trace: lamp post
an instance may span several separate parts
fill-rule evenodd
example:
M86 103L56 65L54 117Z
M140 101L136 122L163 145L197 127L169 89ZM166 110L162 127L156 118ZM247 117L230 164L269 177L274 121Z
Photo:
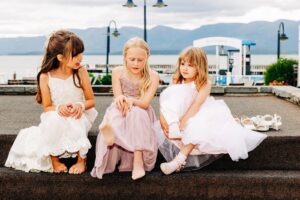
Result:
M147 43L147 27L146 12L147 8L146 10L146 0L144 0L144 39ZM127 0L127 3L124 5L122 6L130 8L135 7L137 7L137 5L133 3L133 0ZM163 0L157 0L157 2L154 6L153 4L153 7L159 7L157 8L165 7L168 5L164 4Z
M120 34L117 29L116 22L113 20L112 19L109 23L109 24L107 28L107 40L106 55L106 75L108 75L109 67L109 61L110 45L110 27L111 23L114 23L115 29L113 33L111 34L115 37L118 37Z
M277 37L277 61L280 57L280 42L283 41L287 40L288 38L284 32L284 24L282 21L279 25L279 27ZM282 29L282 33L280 33L281 28L280 30L281 27Z
M298 63L297 78L297 87L300 88L300 25L298 28Z

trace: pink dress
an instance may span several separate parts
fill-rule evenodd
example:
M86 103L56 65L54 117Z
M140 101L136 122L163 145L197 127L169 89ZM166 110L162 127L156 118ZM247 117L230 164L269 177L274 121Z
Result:
M140 149L143 153L144 167L146 171L151 171L154 167L156 160L158 148L157 138L155 133L154 124L156 120L155 114L153 109L150 105L147 111L137 106L133 106L126 116L122 116L122 114L112 103L106 110L105 116L111 124L115 135L115 143L111 146L107 146L101 133L98 134L96 145L96 158L94 167L91 173L92 177L102 178L103 174L111 173L115 171L116 165L120 162L118 169L121 172L128 171L132 171L133 167L133 152ZM140 81L136 82L130 81L127 77L124 70L121 75L120 80L123 95L134 98L139 98L139 88L141 83Z

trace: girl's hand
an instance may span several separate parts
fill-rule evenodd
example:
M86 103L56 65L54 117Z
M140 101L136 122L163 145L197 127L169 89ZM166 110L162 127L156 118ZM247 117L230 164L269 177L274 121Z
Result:
M123 95L119 95L119 96L115 98L114 103L115 107L123 113L124 109L126 106L126 97Z
M71 116L73 112L72 111L72 104L60 104L62 105L57 105L57 106L56 110L59 115L64 117L68 117Z
M131 98L125 97L125 101L124 106L122 111L122 115L125 116L127 115L128 111L130 111L132 107L134 102L132 101L134 101L133 98Z
M126 98L125 100L127 104L128 111L130 111L133 106L134 102L134 99L132 98Z
M72 104L72 115L70 115L76 119L80 119L84 110L84 106L80 103L74 103L76 104Z
M163 131L166 137L169 138L168 133L169 135L169 124L168 126L167 122L161 112L160 114L160 123Z

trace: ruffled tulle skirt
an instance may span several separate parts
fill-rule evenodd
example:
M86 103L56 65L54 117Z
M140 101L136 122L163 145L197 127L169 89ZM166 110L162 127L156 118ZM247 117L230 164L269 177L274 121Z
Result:
M133 167L133 153L137 150L142 151L143 157L144 167L146 171L151 171L154 167L157 155L157 139L153 125L156 120L154 111L151 106L146 110L140 108L134 105L125 117L121 112L112 105L106 110L105 117L111 125L115 136L115 140L113 146L107 146L103 136L100 132L97 138L96 147L96 158L94 167L91 173L92 177L102 178L103 174L114 172L117 165L119 164L118 169L120 171L132 171Z
M212 97L208 97L199 110L194 116L189 119L183 132L183 136L181 140L170 140L165 137L161 129L157 129L157 132L159 140L159 149L167 161L172 160L177 154L183 145L192 144L196 145L188 159L187 166L201 168L217 158L215 155L228 154L234 162L240 159L245 159L248 157L248 153L257 147L267 136L263 134L249 130L243 127L235 121L228 107L223 100L216 100Z
M93 108L84 112L80 119L76 119L69 117L63 117L57 114L57 112L51 111L42 113L41 118L41 122L38 126L34 126L27 128L21 130L17 136L11 148L5 164L6 167L10 167L27 172L32 171L37 171L51 172L53 171L51 159L50 155L54 156L58 156L62 158L76 157L78 151L81 157L85 157L91 146L87 136L88 132L91 128L94 121L97 115L97 111Z

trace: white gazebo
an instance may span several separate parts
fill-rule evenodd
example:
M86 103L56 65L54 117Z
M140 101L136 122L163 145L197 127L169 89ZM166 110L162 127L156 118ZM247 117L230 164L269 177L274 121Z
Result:
M255 43L249 40L243 40L235 38L225 37L209 37L200 39L193 41L193 46L202 48L205 47L212 46L216 46L216 68L217 72L219 71L220 67L220 54L219 50L221 46L227 46L232 47L238 50L237 54L238 54L237 59L233 68L232 75L237 76L245 76L246 74L246 56L247 46L255 45Z

